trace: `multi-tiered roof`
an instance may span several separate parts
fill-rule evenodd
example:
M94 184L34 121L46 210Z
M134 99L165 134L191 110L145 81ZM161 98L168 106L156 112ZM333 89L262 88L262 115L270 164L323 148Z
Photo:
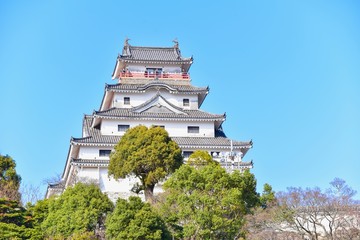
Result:
M185 159L195 150L207 150L225 167L230 170L252 168L252 162L243 162L242 158L252 146L252 141L237 141L227 138L222 128L222 124L226 118L226 114L212 114L199 109L207 95L209 91L209 87L196 87L191 85L189 70L193 61L193 57L187 58L182 57L177 40L173 47L141 47L131 46L126 39L121 56L118 55L112 78L119 81L115 84L106 84L104 95L99 110L84 116L82 138L71 138L69 151L61 183L49 185L47 196L60 191L78 180L80 175L92 178L98 181L104 192L117 191L106 186L102 177L107 170L109 158L103 154L109 152L118 142L123 134L122 128L132 127L140 124L161 126L168 130L170 137L176 142L183 151ZM98 169L98 178L93 172Z

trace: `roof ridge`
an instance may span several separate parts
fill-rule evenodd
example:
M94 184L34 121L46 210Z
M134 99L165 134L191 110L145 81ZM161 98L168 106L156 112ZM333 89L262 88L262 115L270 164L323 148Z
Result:
M135 48L142 49L166 49L170 50L177 49L174 46L168 47L152 46L137 46L129 45L130 49L132 48L135 49Z

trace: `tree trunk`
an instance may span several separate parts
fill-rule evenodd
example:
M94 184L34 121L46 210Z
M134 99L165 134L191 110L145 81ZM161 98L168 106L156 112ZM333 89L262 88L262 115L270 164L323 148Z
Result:
M155 185L151 185L149 186L145 186L144 188L145 200L151 204L154 203L154 199L153 192Z

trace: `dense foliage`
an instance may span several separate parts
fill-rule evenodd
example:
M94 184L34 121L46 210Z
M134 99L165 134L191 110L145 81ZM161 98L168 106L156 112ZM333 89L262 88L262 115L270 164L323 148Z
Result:
M0 198L0 239L28 239L31 234L32 220L25 208L19 205L19 202L2 198Z
M0 155L0 197L2 198L6 198L12 200L20 201L21 196L19 192L20 183L21 181L21 177L17 174L15 169L16 165L15 161L9 156L7 154L6 156Z
M197 150L190 155L187 161L187 164L192 165L190 166L198 167L206 165L211 163L212 164L216 164L217 162L213 160L212 156L207 152L206 151L198 150Z
M114 178L123 178L131 174L135 175L140 181L141 185L133 191L138 192L144 190L146 200L152 201L153 195L153 190L156 184L182 165L182 159L181 150L176 143L177 142L172 141L167 132L162 127L152 127L148 128L144 126L138 126L128 130L115 147L115 151L110 155L110 162L108 170L110 176L114 176Z
M138 197L130 197L129 201L122 199L118 199L116 206L114 210L108 217L106 221L106 235L108 239L166 239L170 239L170 236L163 221L159 215L153 211L151 206L149 203L145 203Z
M120 142L113 156L112 174L117 177L133 174L139 178L142 184L141 189L152 193L155 184L166 177L169 173L173 173L163 185L164 192L148 203L143 203L139 197L130 197L129 200L118 199L115 208L108 198L96 185L79 183L67 189L62 195L21 206L19 188L21 178L16 173L14 160L8 156L0 156L1 177L0 182L0 239L70 239L74 240L97 239L110 239L267 239L279 240L284 239L332 239L360 239L360 222L359 201L353 200L356 192L347 185L344 180L336 178L330 184L330 188L324 191L318 188L289 188L284 192L275 193L269 184L265 184L261 196L256 191L256 178L248 171L227 173L207 152L197 151L192 154L187 165L182 165L182 158L178 146L171 140L163 129L156 127L148 128L141 126L128 131L122 146ZM124 159L132 163L127 164Z
M57 237L55 236L69 237L75 234L82 234L88 232L93 232L97 227L101 227L104 223L104 218L108 212L109 212L113 209L113 205L106 195L102 193L98 186L91 184L90 185L79 183L73 187L67 188L65 192L57 198L50 201L48 205L48 214L45 219L41 224L41 227L47 237ZM40 220L44 216L43 213L44 208L40 208L37 215Z
M230 174L225 171L221 166L214 164L209 164L198 169L188 165L181 166L164 184L165 194L164 199L159 208L166 220L169 228L176 237L181 237L185 239L232 239L240 237L242 234L240 230L244 222L244 216L249 212L251 208L259 204L259 197L256 191L256 181L253 174L246 171L243 173L236 171Z

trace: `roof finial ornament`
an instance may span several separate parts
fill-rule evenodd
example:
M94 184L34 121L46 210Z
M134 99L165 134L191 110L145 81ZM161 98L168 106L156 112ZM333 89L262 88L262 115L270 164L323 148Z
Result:
M130 46L129 45L128 41L130 40L132 39L130 39L127 37L126 36L124 43L124 47Z
M172 41L174 44L174 48L179 48L179 43L177 38L176 38Z
M130 44L128 42L130 39L127 37L126 36L124 43L124 45L122 55L125 56L131 56L130 48Z

